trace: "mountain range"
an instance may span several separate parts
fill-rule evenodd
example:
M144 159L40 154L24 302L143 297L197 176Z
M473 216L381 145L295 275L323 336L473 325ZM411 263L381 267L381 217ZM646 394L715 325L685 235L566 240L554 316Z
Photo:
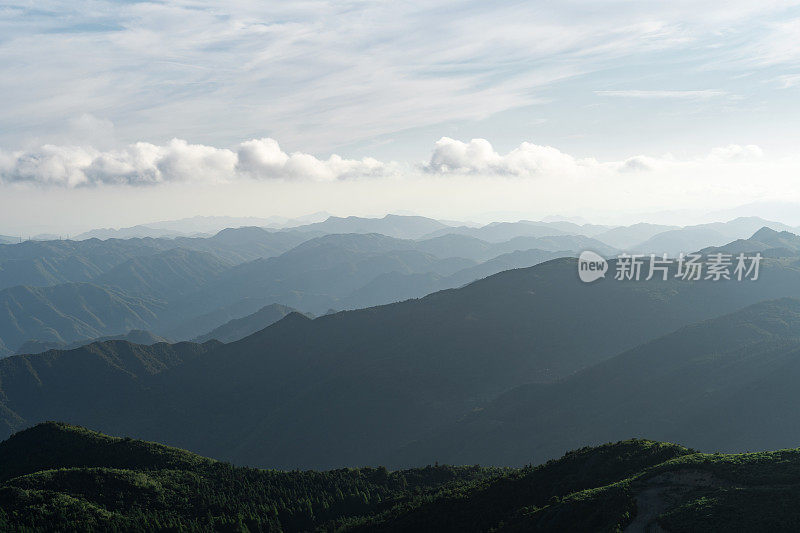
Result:
M757 302L790 294L800 298L800 269L787 259L765 261L759 281L686 282L681 280L628 282L606 280L586 285L577 280L575 259L563 258L527 268L506 271L462 287L395 304L332 314L312 319L294 312L263 330L236 342L193 348L199 355L160 372L143 374L117 362L108 368L117 350L138 354L138 358L158 358L164 348L130 345L117 341L95 344L105 352L59 351L0 360L0 377L6 366L28 373L31 377L3 380L4 435L45 419L62 419L119 434L131 434L179 446L237 463L287 468L304 467L322 468L369 463L403 466L452 459L515 465L520 460L544 460L573 445L595 442L617 432L654 430L651 426L605 424L609 432L595 432L592 420L567 410L584 396L570 390L591 391L589 384L562 386L612 363L620 355L685 326L712 328L709 338L725 335L723 325L765 315L772 307L758 308L741 318L723 315ZM534 396L546 415L566 410L551 423L535 419L530 427L548 439L516 439L508 446L504 428L514 431L512 423L495 428L497 406L510 397L528 401L524 391L550 395L547 400ZM691 433L689 414L680 402L663 416L675 419L673 424L660 424L656 437L681 436L688 444L723 447L732 442L724 436L739 427L729 418L720 419L720 428L705 440ZM123 388L131 396L114 394L101 405L62 397L72 387L85 388L110 372L132 382ZM768 443L777 447L793 436L767 417L756 437L735 445ZM471 438L462 445L441 444L437 431L444 428L447 435L461 435L471 420L498 438ZM44 378L40 366L67 365L78 353L83 361L81 376L54 374ZM785 323L792 314L792 299L773 304L777 318L766 324ZM625 389L619 386L596 393L613 399ZM679 332L668 339L686 338L688 354L695 338ZM700 394L698 400L723 403L725 398ZM694 406L697 412L714 412L714 403ZM612 419L621 412L611 403L604 409ZM533 416L538 411L518 402L519 408ZM770 336L761 345L765 351L774 345ZM595 385L611 381L603 376L591 380ZM567 431L554 422L573 421ZM748 331L737 322L732 331ZM635 353L663 353L644 348ZM703 351L695 356L701 361L708 357ZM605 405L592 396L593 406Z
M7 325L0 328L0 354L17 352L25 341L35 341L62 345L104 336L120 335L131 329L145 329L161 336L180 340L195 338L233 319L242 318L269 304L281 304L319 315L332 308L351 309L417 297L436 290L458 286L510 267L526 266L562 255L575 255L586 246L610 255L614 250L585 237L520 238L501 243L488 243L463 236L447 236L431 240L414 241L375 234L332 234L320 236L313 230L273 232L258 228L226 229L212 238L147 239L32 242L0 248L0 301L12 302L26 293L35 294L36 306L10 304L6 307ZM102 311L108 315L86 318L87 311L97 316L97 309L84 309L82 302L95 300L98 293L121 303ZM70 290L76 294L74 301L49 301L51 295ZM42 327L43 317L60 317ZM498 258L515 249L527 252Z

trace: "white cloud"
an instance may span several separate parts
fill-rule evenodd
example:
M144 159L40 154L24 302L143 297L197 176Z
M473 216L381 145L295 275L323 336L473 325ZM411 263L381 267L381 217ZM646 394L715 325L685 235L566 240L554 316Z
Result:
M787 89L795 87L800 85L800 74L794 74L790 75L784 75L778 76L775 80L777 84L780 89Z
M555 175L574 172L580 168L596 164L595 160L577 160L553 147L537 145L529 142L524 142L506 155L501 155L495 151L490 143L484 139L473 139L467 143L447 137L443 137L435 143L433 153L430 159L423 167L426 172L442 174L483 174L520 176Z
M284 153L274 139L251 140L240 144L236 150L189 143L180 139L174 139L163 146L140 142L118 150L101 151L91 147L44 145L34 150L7 153L0 152L0 183L30 183L46 186L76 187L103 184L149 185L170 182L222 182L240 178L306 180L327 181L385 174L389 166L374 159L348 160L334 154L324 161L309 154L297 152L290 154Z
M274 139L265 138L246 141L238 147L238 170L252 177L262 179L310 179L320 181L328 181L367 176L381 176L386 170L387 166L373 158L367 158L360 160L348 160L334 154L328 160L321 160L309 154L298 152L288 154L282 151Z
M435 143L430 160L421 166L427 174L455 175L509 176L523 178L545 178L549 183L565 177L581 179L608 178L621 174L657 174L659 179L669 179L670 175L677 176L719 171L724 165L727 171L734 166L760 161L764 156L763 150L757 145L742 145L734 144L712 148L706 155L678 158L669 153L658 156L640 154L618 161L599 161L593 158L577 158L552 147L526 142L506 154L499 154L486 139L476 139L466 142L444 137Z
M758 159L764 156L763 151L758 145L743 145L732 144L727 146L713 148L707 156L707 160L713 162L737 162Z

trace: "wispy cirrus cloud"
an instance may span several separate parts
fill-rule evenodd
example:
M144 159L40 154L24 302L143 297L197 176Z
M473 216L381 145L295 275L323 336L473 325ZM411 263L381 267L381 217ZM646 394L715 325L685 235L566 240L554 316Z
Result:
M332 151L338 146L396 132L454 121L482 120L498 113L543 102L542 91L613 67L623 79L647 62L651 55L679 54L682 60L699 70L718 59L749 55L771 65L793 56L793 26L784 13L797 2L730 2L721 10L717 2L572 2L486 3L473 1L420 3L310 1L289 3L232 1L222 5L205 1L68 3L44 0L33 8L26 2L8 2L0 12L0 138L4 146L20 138L53 141L48 137L62 127L63 118L88 113L115 122L120 140L190 138L210 144L229 144L243 137L279 137L285 145L316 151ZM608 95L648 98L710 98L714 91L608 91ZM741 33L758 30L758 44L749 48Z
M595 91L595 94L602 96L644 99L706 99L725 96L729 95L726 91L714 90L704 89L706 90L601 90Z

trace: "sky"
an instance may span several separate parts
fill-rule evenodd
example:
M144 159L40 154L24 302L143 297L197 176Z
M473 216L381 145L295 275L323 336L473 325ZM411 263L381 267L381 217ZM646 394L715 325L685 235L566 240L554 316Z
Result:
M559 215L610 223L695 221L743 204L800 203L800 2L704 1L481 2L347 1L256 2L247 0L146 2L97 0L70 2L0 2L0 234L39 232L69 233L93 227L117 227L197 215L298 216L316 211L366 216L402 211L458 220L538 218Z

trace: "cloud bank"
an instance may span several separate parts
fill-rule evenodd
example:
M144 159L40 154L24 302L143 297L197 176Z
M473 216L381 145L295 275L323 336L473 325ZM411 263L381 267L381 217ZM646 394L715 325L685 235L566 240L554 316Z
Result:
M466 141L443 137L435 143L429 161L416 165L384 162L374 158L347 159L335 154L325 160L304 152L286 153L273 138L250 139L232 148L219 148L175 139L164 145L139 142L120 149L102 151L93 147L45 145L32 150L15 152L0 152L0 184L24 183L42 186L71 188L101 185L121 185L144 186L174 182L201 183L231 182L236 180L330 182L363 178L465 176L502 177L551 181L567 178L582 180L630 174L655 174L666 177L700 169L711 171L723 165L744 165L763 159L763 151L756 145L731 145L713 148L703 156L679 159L669 154L660 156L636 155L620 161L599 161L593 158L578 158L553 147L524 142L506 154L498 153L488 140L479 138Z
M46 145L33 150L8 153L0 152L0 183L30 183L45 186L79 187L104 184L149 185L171 182L225 182L245 177L257 180L283 179L290 180L331 181L368 176L381 176L387 171L387 165L371 158L359 160L345 159L335 154L324 160L302 152L285 153L274 139L264 138L243 142L234 149L220 148L190 143L177 138L162 146L144 142L139 142L118 150L101 151L91 147Z
M486 139L475 139L465 142L446 137L436 142L430 160L421 166L427 174L452 175L488 175L533 178L551 176L596 176L623 173L638 173L656 171L677 171L688 166L739 163L757 160L763 157L763 150L755 145L731 145L713 148L704 156L680 159L668 154L660 156L636 155L621 161L602 162L592 158L577 158L552 147L526 142L504 155L497 152Z

